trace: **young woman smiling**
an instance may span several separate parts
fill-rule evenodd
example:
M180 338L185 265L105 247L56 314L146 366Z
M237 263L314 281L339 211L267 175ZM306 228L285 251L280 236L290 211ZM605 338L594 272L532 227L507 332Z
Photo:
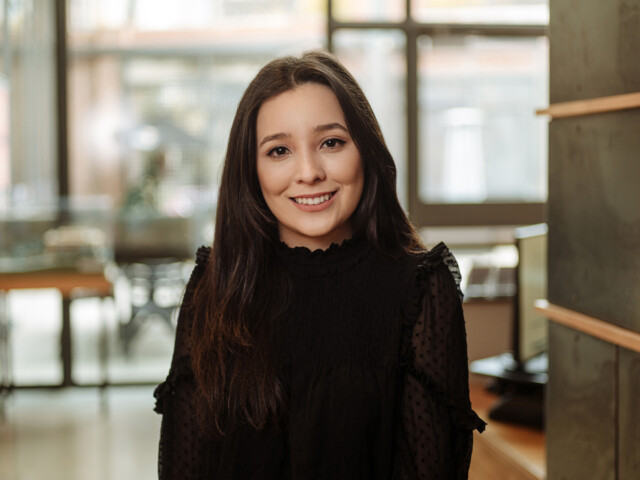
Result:
M349 134L339 102L330 88L318 83L307 83L265 101L259 110L256 125L258 148L256 161L257 173L263 197L269 209L278 221L279 239L290 247L303 246L311 250L326 249L333 243L340 243L353 235L350 219L356 208L362 195L364 180L363 163L357 147Z
M256 76L241 99L231 130L220 190L213 246L200 248L179 316L174 354L168 378L156 389L157 411L163 414L159 461L160 479L466 479L474 429L482 430L485 424L470 410L465 331L458 285L460 276L454 258L443 243L427 251L398 203L395 187L395 167L369 103L350 73L330 54L311 52L299 58L287 57L270 62Z

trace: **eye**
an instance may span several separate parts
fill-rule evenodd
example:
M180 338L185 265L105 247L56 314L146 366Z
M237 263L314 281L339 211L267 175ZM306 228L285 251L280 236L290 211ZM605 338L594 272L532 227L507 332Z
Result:
M332 138L328 139L323 142L323 146L327 146L326 147L331 149L336 148L345 144L346 142L342 140L335 138Z
M290 152L289 151L287 147L281 146L277 146L267 151L267 156L272 157L276 157L274 158L280 157L285 155Z

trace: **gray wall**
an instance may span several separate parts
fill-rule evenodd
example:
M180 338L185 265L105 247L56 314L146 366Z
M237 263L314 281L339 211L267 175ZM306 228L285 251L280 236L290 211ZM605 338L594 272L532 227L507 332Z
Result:
M640 333L640 110L636 109L589 116L552 120L549 127L549 301L595 317ZM549 480L570 479L627 480L640 478L640 355L568 328L551 324L549 331L550 379L548 389L547 439ZM640 0L550 0L551 17L550 34L550 102L554 103L627 93L640 92Z

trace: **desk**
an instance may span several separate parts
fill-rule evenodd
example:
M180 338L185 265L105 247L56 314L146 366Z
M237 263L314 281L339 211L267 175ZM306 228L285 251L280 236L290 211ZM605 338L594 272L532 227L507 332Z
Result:
M490 407L498 397L484 389L483 385L471 384L470 393L473 408L481 418L488 422L486 430L481 435L474 431L474 448L469 475L469 480L546 480L546 452L544 432L526 427L490 420L488 414Z
M73 294L76 289L83 289L90 290L94 296L102 298L112 296L112 284L107 277L104 272L85 272L67 268L57 269L17 272L0 272L0 303L3 307L0 311L0 358L3 366L0 388L12 388L9 353L10 331L9 318L5 298L7 291L18 289L40 289L47 288L59 290L62 296L62 324L60 340L60 346L62 370L62 384L50 386L70 386L75 385L72 373L72 343L70 313L70 305L73 298ZM103 383L106 384L107 336L105 321L103 319L103 331L100 342L100 353L103 375Z

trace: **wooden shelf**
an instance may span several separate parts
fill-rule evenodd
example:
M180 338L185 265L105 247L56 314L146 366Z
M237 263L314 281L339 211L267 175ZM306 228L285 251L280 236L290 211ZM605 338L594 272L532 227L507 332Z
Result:
M581 100L556 103L551 105L545 109L536 110L536 115L548 115L554 118L563 118L581 116L636 108L640 108L640 92Z
M546 316L550 320L608 342L631 350L640 353L640 333L617 326L604 321L570 309L549 303L547 300L537 300L535 303L535 309Z

